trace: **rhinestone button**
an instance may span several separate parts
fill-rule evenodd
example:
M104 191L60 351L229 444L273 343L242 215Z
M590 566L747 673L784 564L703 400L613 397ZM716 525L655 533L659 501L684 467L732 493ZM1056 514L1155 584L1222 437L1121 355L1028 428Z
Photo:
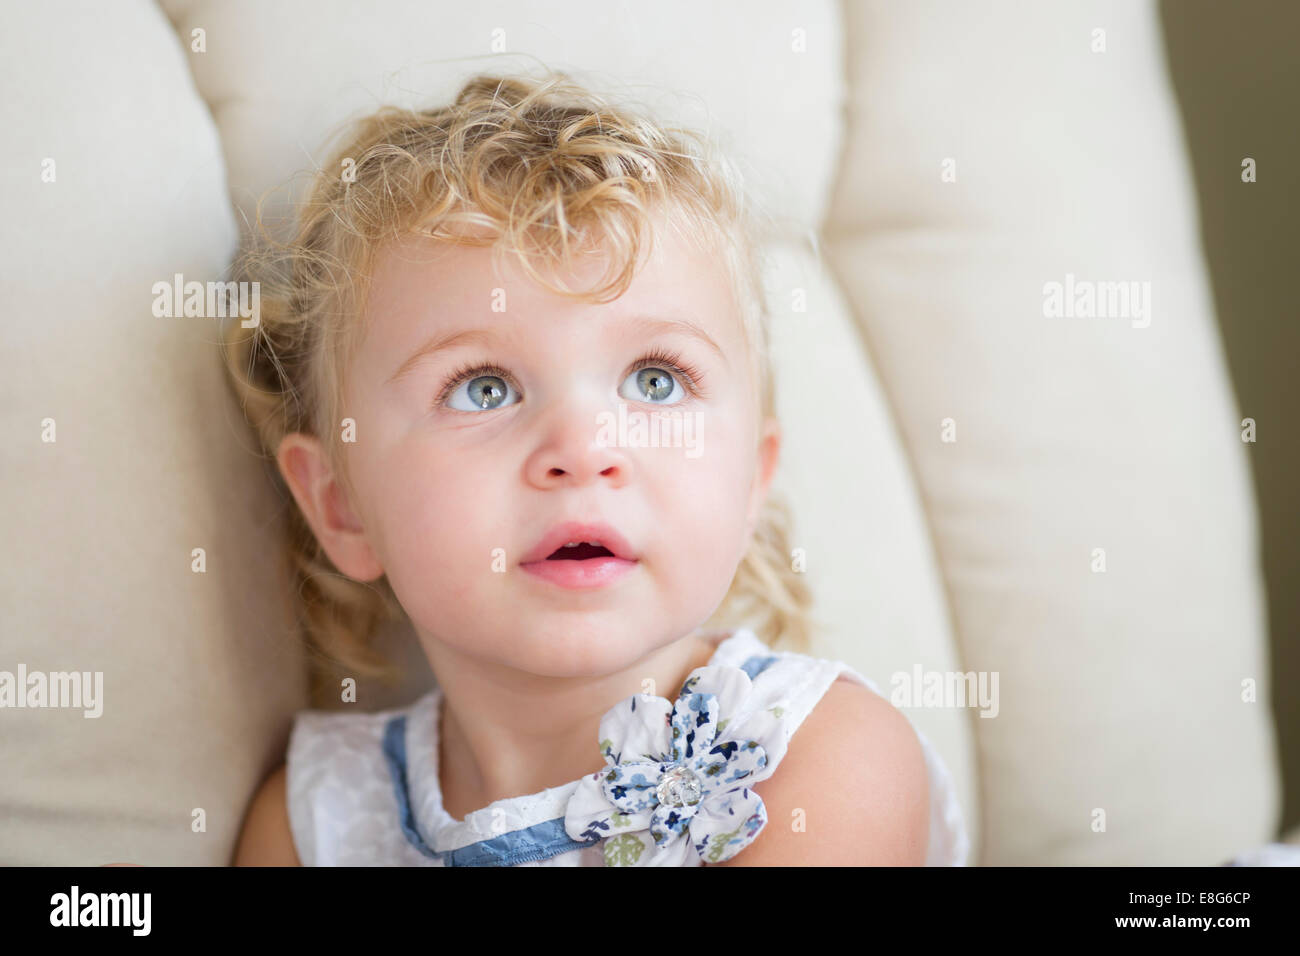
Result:
M680 807L699 803L702 793L701 781L695 773L686 767L678 766L664 772L661 777L657 786L657 796L660 803L667 806Z

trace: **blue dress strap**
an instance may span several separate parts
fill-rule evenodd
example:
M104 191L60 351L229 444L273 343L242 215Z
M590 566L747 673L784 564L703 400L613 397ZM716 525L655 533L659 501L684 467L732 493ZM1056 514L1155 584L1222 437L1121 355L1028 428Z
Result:
M599 842L599 836L582 842L572 839L565 830L565 818L561 817L449 851L438 851L431 848L419 833L410 799L406 746L406 715L396 715L387 722L383 736L383 751L392 778L400 827L409 842L425 856L442 859L446 866L508 866L545 859Z

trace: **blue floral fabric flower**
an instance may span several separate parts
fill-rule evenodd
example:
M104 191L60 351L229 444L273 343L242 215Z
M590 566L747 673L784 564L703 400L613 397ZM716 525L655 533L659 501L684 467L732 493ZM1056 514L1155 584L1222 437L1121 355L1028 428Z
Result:
M763 801L750 787L768 776L785 751L785 735L778 708L741 713L753 686L744 669L711 664L694 670L684 683L675 703L648 694L635 694L608 711L600 724L600 744L607 768L583 778L568 802L564 828L574 840L604 839L605 863L612 866L691 866L688 854L696 853L702 862L724 862L750 844L768 821Z

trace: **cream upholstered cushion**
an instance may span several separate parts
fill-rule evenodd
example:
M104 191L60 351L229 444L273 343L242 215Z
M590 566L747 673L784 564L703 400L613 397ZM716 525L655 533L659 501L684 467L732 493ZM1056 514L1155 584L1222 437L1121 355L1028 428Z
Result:
M1279 805L1254 507L1240 420L1215 324L1177 108L1168 84L1155 3L931 3L848 3L850 130L826 250L862 325L913 461L938 552L966 668L1000 673L1000 714L976 722L986 864L1215 864L1274 835ZM1044 286L1077 280L1150 282L1149 316L1052 318L1044 314ZM942 441L943 420L953 419L956 442ZM1105 30L1105 52L1093 52L1094 29ZM946 159L955 159L955 182L942 178ZM1254 682L1257 698L1242 700L1245 681Z
M0 864L87 865L121 861L173 865L228 862L250 791L286 743L287 715L305 699L301 654L288 640L288 605L270 586L276 558L268 543L279 513L215 358L216 325L209 318L155 317L153 284L174 278L219 279L236 245L218 136L170 24L154 4L140 0L113 4L55 2L6 10L0 123L7 132L0 279L9 312L0 339L2 357L0 538L4 553L0 671L101 673L100 716L86 718L84 709L0 709Z

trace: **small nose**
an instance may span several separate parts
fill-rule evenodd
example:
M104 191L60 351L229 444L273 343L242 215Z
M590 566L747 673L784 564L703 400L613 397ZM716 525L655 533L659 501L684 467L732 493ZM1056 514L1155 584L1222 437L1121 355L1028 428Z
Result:
M601 433L594 415L558 413L553 419L545 439L534 451L526 465L527 480L536 487L545 489L568 485L577 487L602 479L615 487L622 487L629 479L630 463L623 449L601 443L599 439Z

